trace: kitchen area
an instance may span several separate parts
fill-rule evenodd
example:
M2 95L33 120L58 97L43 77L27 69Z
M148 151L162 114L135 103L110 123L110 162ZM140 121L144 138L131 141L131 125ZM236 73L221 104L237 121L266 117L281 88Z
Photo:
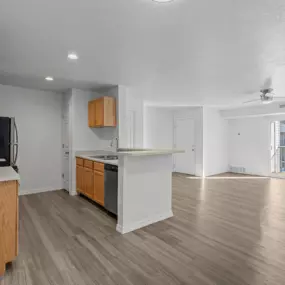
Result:
M117 223L116 230L123 234L167 218L173 216L172 209L172 157L174 153L178 153L183 151L168 149L149 149L121 146L119 135L121 126L124 122L120 113L122 109L119 101L121 97L103 96L97 96L97 98L85 102L82 108L85 106L86 114L86 120L82 121L82 129L87 127L95 134L97 134L103 131L110 132L115 136L110 138L102 149L85 150L74 150L70 152L74 155L70 158L72 168L76 169L73 181L77 192L72 195L82 195L104 208L109 212L117 217ZM82 114L85 112L81 109Z
M15 117L0 117L0 278L4 275L7 263L14 262L19 252L19 223L19 195L40 195L44 192L60 192L64 195L70 195L72 199L85 199L85 202L108 214L107 218L115 220L117 225L114 231L124 234L173 216L172 207L172 155L181 151L169 149L145 149L139 141L142 122L141 118L143 105L133 98L128 97L119 87L113 87L108 89L96 91L71 90L61 95L42 94L39 102L34 106L35 97L24 101L26 111L17 113ZM10 109L3 115L15 113L12 99ZM39 166L44 159L43 171ZM38 120L34 120L34 114L38 115ZM36 128L37 132L32 136L30 135ZM18 128L15 120L19 122Z

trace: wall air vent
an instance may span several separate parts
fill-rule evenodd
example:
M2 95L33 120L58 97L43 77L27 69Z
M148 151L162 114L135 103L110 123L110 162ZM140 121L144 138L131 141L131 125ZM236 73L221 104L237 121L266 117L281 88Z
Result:
M246 169L243 167L234 166L230 166L230 172L235 173L246 173Z

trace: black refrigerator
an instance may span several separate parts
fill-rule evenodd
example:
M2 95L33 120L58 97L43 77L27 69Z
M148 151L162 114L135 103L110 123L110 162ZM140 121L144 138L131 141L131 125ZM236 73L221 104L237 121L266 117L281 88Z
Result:
M18 132L15 120L15 118L5 117L0 117L0 167L8 166L12 166L18 173L17 161L18 155Z

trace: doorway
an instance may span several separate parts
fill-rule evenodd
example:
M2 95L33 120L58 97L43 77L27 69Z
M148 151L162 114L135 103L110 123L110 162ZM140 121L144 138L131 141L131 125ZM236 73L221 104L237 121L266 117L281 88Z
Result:
M66 191L70 192L71 188L70 181L71 181L70 176L71 171L69 170L71 169L70 164L70 120L69 112L70 108L70 96L66 94L63 101L62 108L62 181L63 187Z
M174 159L174 171L185 174L195 175L196 170L195 161L195 135L194 120L189 118L176 118L174 121L174 148L179 149L185 150L185 153L181 153L175 154Z

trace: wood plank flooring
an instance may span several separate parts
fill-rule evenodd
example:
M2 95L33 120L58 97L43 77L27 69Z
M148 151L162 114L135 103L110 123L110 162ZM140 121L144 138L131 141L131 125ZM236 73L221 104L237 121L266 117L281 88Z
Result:
M111 285L182 284L205 285L209 284L226 285L285 284L285 180L271 179L249 179L240 177L231 179L191 179L175 175L173 181L173 208L175 216L169 220L161 222L122 236L115 231L116 221L103 211L82 197L71 197L64 190L20 197L20 251L17 260L8 266L6 275L1 284L16 285L83 285L90 284Z

